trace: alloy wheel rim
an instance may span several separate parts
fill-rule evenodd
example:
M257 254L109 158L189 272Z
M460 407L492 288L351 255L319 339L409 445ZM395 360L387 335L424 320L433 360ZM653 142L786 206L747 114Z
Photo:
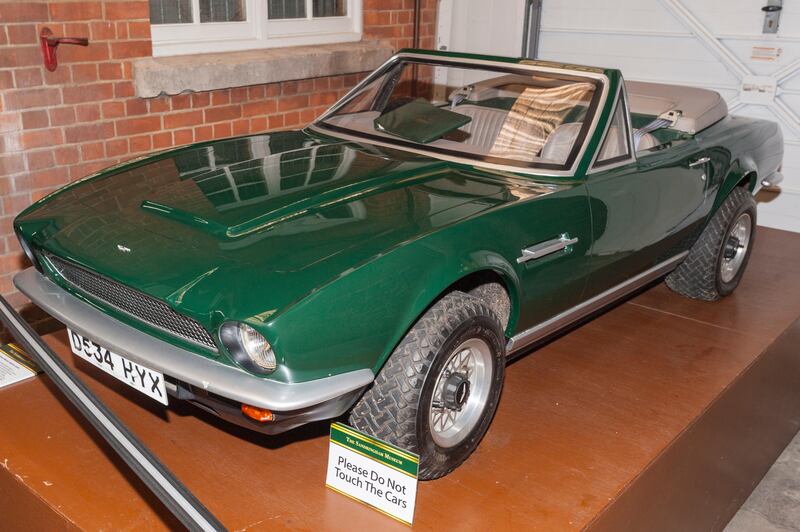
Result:
M732 226L726 238L724 245L723 256L720 266L720 276L723 282L728 283L734 279L740 270L748 251L752 232L752 217L747 213L742 213L736 220Z
M455 348L437 376L429 410L429 425L433 441L440 447L449 448L457 445L463 441L480 422L488 400L492 382L493 358L490 347L484 340L477 338L470 338Z

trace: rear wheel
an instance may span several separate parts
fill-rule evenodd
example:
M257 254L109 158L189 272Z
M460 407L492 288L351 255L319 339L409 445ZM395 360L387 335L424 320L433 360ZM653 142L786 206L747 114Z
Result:
M505 349L504 336L498 318L484 302L465 293L456 291L448 294L430 308L411 329L392 354L372 386L352 410L349 421L355 428L420 455L419 479L432 479L444 476L463 462L475 449L488 428L499 401L505 369Z
M681 265L666 278L666 283L673 291L691 298L712 301L728 295L738 286L750 256L755 235L756 213L756 204L751 194L744 187L736 187L724 201Z

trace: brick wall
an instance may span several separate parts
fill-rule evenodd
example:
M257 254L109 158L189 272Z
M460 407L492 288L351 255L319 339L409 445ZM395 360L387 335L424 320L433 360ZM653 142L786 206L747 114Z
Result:
M65 184L107 166L158 149L217 138L299 127L311 121L359 80L363 73L144 99L135 97L132 79L132 59L151 54L148 1L92 1L8 2L0 0L0 199L0 292L41 329L52 325L13 288L12 276L28 264L12 232L13 217L29 204ZM364 0L364 39L385 39L397 49L413 45L414 0ZM89 37L90 47L60 46L58 52L59 67L54 73L44 69L37 34L46 25L57 36ZM423 0L422 47L433 48L435 27L435 0Z

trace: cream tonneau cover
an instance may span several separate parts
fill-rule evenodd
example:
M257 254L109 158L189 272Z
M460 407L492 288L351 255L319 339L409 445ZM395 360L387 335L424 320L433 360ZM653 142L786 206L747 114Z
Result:
M725 101L717 92L706 89L684 86L634 81L625 81L629 104L629 109L633 113L657 116L671 110L680 110L682 114L676 123L670 128L691 134L695 134L725 117L728 110Z

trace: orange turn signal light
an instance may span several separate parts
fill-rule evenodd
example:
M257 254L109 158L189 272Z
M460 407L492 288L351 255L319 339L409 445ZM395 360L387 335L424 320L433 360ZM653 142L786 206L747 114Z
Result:
M259 422L269 422L274 420L274 416L272 412L267 409L245 404L241 404L241 409L242 413L249 418Z

